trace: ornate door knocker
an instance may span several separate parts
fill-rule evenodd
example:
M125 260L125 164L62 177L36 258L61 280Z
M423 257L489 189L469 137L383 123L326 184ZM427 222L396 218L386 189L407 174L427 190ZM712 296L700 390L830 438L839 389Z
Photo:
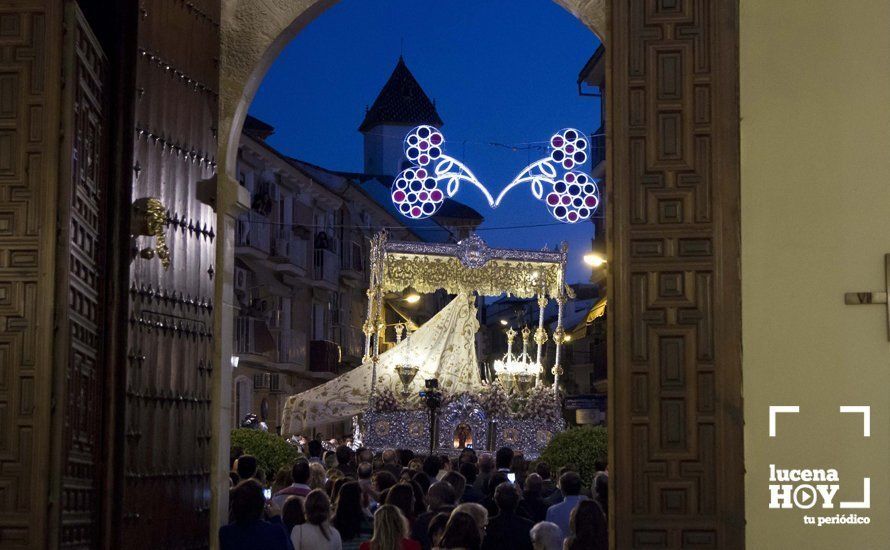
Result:
M139 256L145 259L153 259L156 255L165 270L170 267L170 253L166 243L165 230L167 223L166 209L158 198L149 197L136 200L133 205L132 232L134 236L155 236L155 246L142 248L138 252Z

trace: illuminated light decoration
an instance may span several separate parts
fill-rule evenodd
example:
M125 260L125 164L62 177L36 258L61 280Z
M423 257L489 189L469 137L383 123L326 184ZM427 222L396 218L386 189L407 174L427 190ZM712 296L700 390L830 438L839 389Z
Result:
M520 184L531 183L531 193L538 199L544 201L553 217L559 221L566 223L575 223L589 219L599 205L599 194L596 181L586 174L577 170L587 159L588 142L581 131L571 128L561 130L550 138L550 155L527 166L498 195L494 206L498 206L509 191Z
M587 161L588 142L579 130L571 128L564 129L552 136L549 142L550 150L548 156L527 166L494 198L466 165L444 153L445 136L435 127L424 125L412 129L404 140L405 155L413 165L400 173L394 181L391 192L392 201L401 214L412 219L429 218L439 211L445 199L456 195L462 182L470 183L481 191L492 208L497 208L508 192L518 185L530 183L533 196L544 202L554 219L566 223L575 223L590 219L600 202L596 180L577 169Z
M405 137L404 148L406 158L414 165L400 172L393 184L391 194L392 201L402 215L414 219L423 219L434 215L441 207L446 197L452 197L457 193L462 182L470 183L482 191L491 206L494 206L494 200L486 188L476 177L471 170L459 161L445 154L444 149L445 138L441 132L433 126L423 125L415 128ZM441 185L445 186L444 192Z

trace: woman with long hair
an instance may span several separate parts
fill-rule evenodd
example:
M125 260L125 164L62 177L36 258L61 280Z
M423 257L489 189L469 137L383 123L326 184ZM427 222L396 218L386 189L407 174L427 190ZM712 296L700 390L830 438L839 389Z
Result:
M261 485L254 479L248 479L241 482L234 488L230 490L230 502L232 523L219 528L219 547L223 550L287 550L287 534L282 525L263 521L263 514L266 503Z
M415 499L413 487L409 483L400 482L392 487L388 492L386 498L386 504L393 505L400 509L409 522L413 521L415 513Z
M446 526L445 531L439 543L440 550L480 550L482 542L476 520L469 513L459 512L453 512Z
M281 514L281 518L286 530L290 534L295 526L304 524L306 522L303 504L303 499L295 495L290 495L287 499L282 507Z
M390 504L380 506L374 515L373 538L369 541L362 543L360 550L421 550L421 545L416 541L408 538L409 526L407 520L399 508Z
M571 513L570 520L570 536L565 540L564 550L608 550L608 542L607 526L604 514L599 504L592 500L582 500Z
M310 475L308 484L311 489L324 489L326 478L326 473L324 467L319 463L310 463Z
M341 486L336 500L334 516L332 522L333 526L337 529L343 542L344 549L357 548L361 542L370 539L372 532L371 518L365 512L362 502L362 490L358 482L349 480Z
M291 533L291 541L295 550L342 550L342 542L339 532L329 522L331 511L330 499L324 491L316 489L310 492L305 499L304 507L306 523L294 527Z

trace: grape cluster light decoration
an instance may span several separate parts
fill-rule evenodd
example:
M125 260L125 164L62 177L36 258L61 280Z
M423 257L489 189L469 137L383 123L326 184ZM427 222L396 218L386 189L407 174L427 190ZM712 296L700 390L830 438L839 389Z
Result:
M597 181L578 169L587 161L588 142L580 131L572 128L563 129L551 137L548 155L524 168L495 198L466 165L444 152L445 137L436 127L424 125L414 128L406 137L404 143L405 156L413 164L398 175L392 186L391 197L396 208L405 216L414 219L426 219L437 213L446 199L457 195L461 183L471 184L481 191L492 208L498 207L506 195L515 187L528 183L535 198L544 202L553 217L563 223L575 223L589 219L599 205Z

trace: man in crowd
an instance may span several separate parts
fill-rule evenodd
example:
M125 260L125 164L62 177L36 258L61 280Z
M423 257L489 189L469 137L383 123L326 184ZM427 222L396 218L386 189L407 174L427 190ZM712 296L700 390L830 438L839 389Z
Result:
M466 481L466 485L460 500L461 502L480 503L484 500L484 496L483 492L476 488L475 484L477 477L477 470L476 465L471 462L465 462L460 465L460 473Z
M272 499L273 504L281 508L290 496L295 496L301 499L305 498L311 490L308 484L310 476L310 463L305 459L301 458L294 463L292 470L293 484L277 492Z
M432 484L429 489L426 496L427 506L427 511L417 517L412 526L412 533L411 538L420 542L423 549L428 550L432 547L428 535L428 531L429 523L436 514L441 513L445 513L450 514L456 505L457 500L457 496L453 487L448 482L440 481Z
M564 538L570 534L570 517L572 512L578 504L584 497L580 495L582 483L579 475L571 470L561 475L559 482L559 488L563 496L563 501L548 508L546 516L546 520L559 526Z
M478 463L478 474L474 486L480 493L485 493L492 473L494 464L492 455L489 453L484 453L479 456Z
M530 531L535 523L516 514L517 509L520 499L518 490L514 484L508 482L499 484L495 489L494 498L497 507L498 513L489 519L485 536L482 546L482 550L495 550L503 548L508 548L512 550L532 550Z

